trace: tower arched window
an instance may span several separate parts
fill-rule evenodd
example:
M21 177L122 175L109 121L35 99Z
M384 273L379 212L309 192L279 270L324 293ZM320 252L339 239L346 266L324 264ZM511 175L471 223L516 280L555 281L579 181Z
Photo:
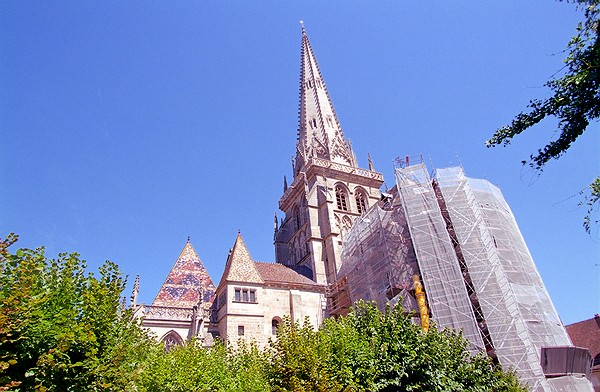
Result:
M337 207L339 210L348 211L347 195L345 190L342 186L337 186L335 189Z
M368 206L365 194L361 191L356 191L355 194L355 199L358 213L361 214L365 213L368 207Z

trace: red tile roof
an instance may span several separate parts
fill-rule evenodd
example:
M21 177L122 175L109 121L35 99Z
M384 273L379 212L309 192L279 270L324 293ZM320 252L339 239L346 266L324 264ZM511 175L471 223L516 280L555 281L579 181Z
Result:
M256 268L262 279L267 283L274 283L303 285L316 286L322 286L300 274L288 267L282 264L276 263L255 262Z
M592 358L596 358L600 353L600 316L596 315L595 317L590 319L571 324L566 326L566 329L572 341L575 346L587 348L590 352Z

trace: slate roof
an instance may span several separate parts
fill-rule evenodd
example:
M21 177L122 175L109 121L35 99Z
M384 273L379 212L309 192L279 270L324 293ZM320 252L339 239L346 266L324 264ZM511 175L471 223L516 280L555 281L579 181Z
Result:
M152 306L186 307L190 308L197 305L199 301L200 292L203 291L203 308L210 308L214 298L215 287L207 271L198 255L188 240L153 302Z
M595 314L595 317L590 319L571 324L565 327L572 341L575 346L587 348L594 359L594 369L600 368L600 316Z

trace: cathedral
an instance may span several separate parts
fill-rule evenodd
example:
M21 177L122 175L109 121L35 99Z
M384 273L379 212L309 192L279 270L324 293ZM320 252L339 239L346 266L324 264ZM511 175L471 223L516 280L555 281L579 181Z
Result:
M264 346L277 335L277 327L285 316L300 322L306 320L317 329L325 318L345 315L356 300L374 301L382 309L389 305L401 307L426 334L430 324L460 330L469 341L471 353L483 352L507 369L511 368L535 391L592 391L589 379L590 352L573 346L545 288L510 209L498 188L486 181L467 177L462 167L438 169L431 174L420 157L408 157L395 161L395 187L382 193L383 175L375 171L371 158L367 168L359 168L351 145L345 137L304 27L301 33L300 101L298 131L291 183L284 179L284 191L278 203L283 216L274 220L275 264L254 260L239 231L226 258L224 271L217 285L208 274L198 254L188 240L151 305L136 304L139 281L134 287L132 307L136 316L168 349L192 339L209 348L217 338L234 345L242 339Z

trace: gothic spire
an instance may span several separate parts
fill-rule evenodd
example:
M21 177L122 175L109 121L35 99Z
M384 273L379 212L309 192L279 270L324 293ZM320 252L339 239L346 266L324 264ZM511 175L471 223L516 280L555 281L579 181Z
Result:
M294 178L299 173L304 165L312 158L319 158L351 166L356 166L356 161L343 134L338 118L335 111L303 25L302 26L301 63L300 88L299 121L297 148L294 169Z

